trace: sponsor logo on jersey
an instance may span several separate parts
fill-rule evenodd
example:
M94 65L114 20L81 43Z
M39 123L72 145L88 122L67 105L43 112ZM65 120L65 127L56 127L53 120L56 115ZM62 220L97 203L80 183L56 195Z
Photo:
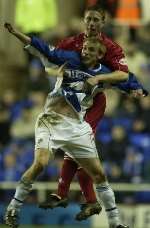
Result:
M73 79L83 80L88 78L92 76L87 73L77 70L66 70L67 74L67 77Z

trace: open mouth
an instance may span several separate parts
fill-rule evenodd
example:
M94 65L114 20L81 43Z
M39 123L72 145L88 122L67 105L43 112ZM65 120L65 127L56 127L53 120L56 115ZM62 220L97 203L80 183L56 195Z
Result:
M87 29L91 32L96 32L96 29L91 27L90 27Z

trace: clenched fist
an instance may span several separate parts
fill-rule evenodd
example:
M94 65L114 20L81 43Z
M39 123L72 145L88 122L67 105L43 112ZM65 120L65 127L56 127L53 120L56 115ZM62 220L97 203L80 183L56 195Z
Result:
M15 31L11 24L6 22L4 25L4 26L10 33L14 33Z

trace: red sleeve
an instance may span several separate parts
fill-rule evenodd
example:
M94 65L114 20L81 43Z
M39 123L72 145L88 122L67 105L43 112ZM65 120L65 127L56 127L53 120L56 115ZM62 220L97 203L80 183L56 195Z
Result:
M102 41L106 47L107 49L107 51L103 59L103 64L110 68L113 71L119 70L121 71L128 72L128 67L126 62L125 55L122 48L116 43L107 37L103 34L102 35Z

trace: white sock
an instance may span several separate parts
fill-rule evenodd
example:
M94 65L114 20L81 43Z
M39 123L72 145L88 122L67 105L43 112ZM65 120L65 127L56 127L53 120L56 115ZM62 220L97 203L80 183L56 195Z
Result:
M14 207L19 210L28 196L31 191L32 187L32 183L30 182L26 182L28 181L21 180L18 186L17 186L15 194L13 199L11 200L10 205L9 207L11 208L15 208Z
M114 225L116 226L120 224L120 219L118 210L115 202L115 198L113 190L111 188L107 182L104 182L104 183L97 185L96 186L96 191L98 196L103 203L108 219L109 225Z

